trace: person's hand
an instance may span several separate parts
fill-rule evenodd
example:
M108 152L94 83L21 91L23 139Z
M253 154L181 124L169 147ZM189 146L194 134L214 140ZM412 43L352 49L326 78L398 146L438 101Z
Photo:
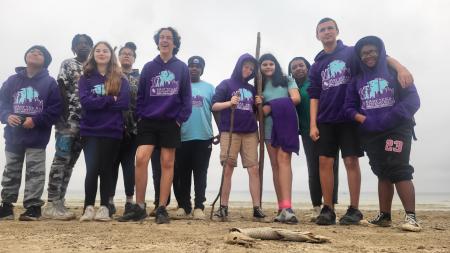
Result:
M8 124L12 127L15 127L21 125L22 121L21 117L16 115L15 115L12 114L8 116L7 120Z
M398 71L398 75L397 78L402 88L405 88L410 86L414 84L414 80L412 75L407 68L403 67Z
M361 124L363 124L366 119L366 116L362 114L358 113L355 115L355 120Z
M256 95L255 98L255 105L258 105L263 103L264 98L265 97Z
M215 146L216 145L220 143L220 134L219 134L215 136L214 135L212 142Z
M271 106L269 105L264 105L263 107L263 111L264 115L269 115L271 112Z
M21 125L26 129L31 129L35 127L35 125L31 117L26 117L26 118L23 124Z
M231 102L231 106L235 106L239 103L240 99L240 96L233 96L230 101Z
M316 141L320 138L319 132L319 128L318 130L317 126L312 126L310 129L310 135L311 139L315 142Z
M117 96L113 96L114 101L116 102L117 100Z

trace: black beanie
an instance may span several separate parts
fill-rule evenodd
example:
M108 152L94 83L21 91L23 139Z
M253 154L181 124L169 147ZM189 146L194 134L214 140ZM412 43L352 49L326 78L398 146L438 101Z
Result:
M26 56L31 50L36 49L40 50L43 54L44 58L44 63L43 67L46 68L49 66L52 60L52 58L49 52L44 46L39 45L35 45L33 46L27 50L24 56L25 64L26 62Z

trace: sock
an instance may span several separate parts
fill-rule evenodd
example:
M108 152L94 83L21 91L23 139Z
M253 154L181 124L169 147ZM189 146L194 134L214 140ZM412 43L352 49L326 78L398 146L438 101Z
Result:
M141 209L145 209L145 203L138 203L138 205Z
M291 202L290 200L283 200L278 203L279 209L285 209L290 208L292 207Z
M409 215L413 215L415 219L415 212L411 211L406 211L405 209L406 214Z
M127 196L126 199L126 203L130 203L133 204L133 196Z
M114 204L114 197L110 197L109 200L109 204Z

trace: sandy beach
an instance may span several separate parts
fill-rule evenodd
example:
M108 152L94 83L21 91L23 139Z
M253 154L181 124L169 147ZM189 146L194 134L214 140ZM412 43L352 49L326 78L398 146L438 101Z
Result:
M143 222L120 223L116 221L103 223L93 222L81 223L77 220L65 222L61 221L43 220L36 222L23 222L17 221L18 215L24 210L20 207L15 208L16 221L0 221L0 252L159 252L450 252L450 210L437 208L429 204L418 205L418 216L423 227L423 231L418 233L404 232L397 227L403 219L403 213L399 206L394 206L393 217L393 227L387 228L361 226L343 226L337 225L325 227L319 227L310 221L310 211L306 204L295 210L300 220L300 225L285 225L274 223L253 222L251 216L251 210L246 203L236 202L230 205L231 222L227 222L187 220L172 220L170 224L164 225L155 225L153 218L148 218ZM321 244L263 240L255 242L254 247L226 244L224 238L231 228L269 227L308 231L318 235L329 237L332 242ZM371 206L360 206L366 218L373 217L376 213L376 207ZM275 204L265 204L265 210L271 220L275 215ZM79 202L69 202L69 207L80 216L82 209ZM345 212L345 208L341 206L336 209L338 217ZM121 202L118 206L118 215L123 212ZM174 213L175 207L171 206L168 213ZM206 211L209 215L209 206Z

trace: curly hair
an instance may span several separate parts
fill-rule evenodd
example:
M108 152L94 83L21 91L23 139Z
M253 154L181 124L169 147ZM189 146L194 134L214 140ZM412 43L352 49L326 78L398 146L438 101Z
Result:
M181 42L181 38L176 30L172 27L162 27L164 28L160 28L154 35L153 38L157 46L157 47L159 51L159 45L158 47L159 42L159 38L160 34L163 30L168 30L172 33L173 37L173 42L175 46L175 47L173 50L173 55L176 55L178 52L180 48Z

